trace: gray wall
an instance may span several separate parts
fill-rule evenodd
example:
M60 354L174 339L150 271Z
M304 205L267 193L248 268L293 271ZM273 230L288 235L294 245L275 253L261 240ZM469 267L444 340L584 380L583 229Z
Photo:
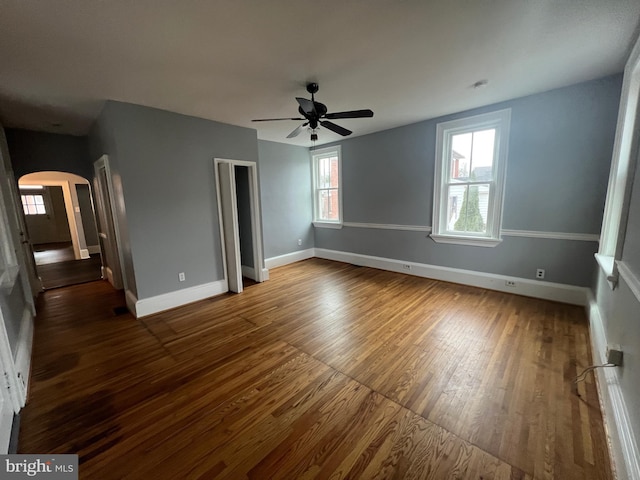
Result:
M314 247L312 220L311 170L308 148L258 140L259 156L260 183L263 229L264 249L266 259ZM297 244L298 239L302 239L302 246Z
M122 177L120 172L118 151L116 143L117 130L123 127L118 122L116 115L117 104L108 100L104 106L98 118L92 127L88 137L91 162L97 161L103 155L108 155L111 174L116 200L115 204L116 216L115 220L118 226L120 235L120 248L122 252L123 260L121 267L126 289L130 291L133 295L137 296L137 287L127 219Z
M236 192L239 230L241 260L241 264L252 268L254 267L253 254L253 241L251 215L250 187L249 184L249 172L248 167L242 166L235 166Z
M345 222L431 226L433 198L436 123L511 107L511 130L502 228L529 231L599 234L606 191L622 79L619 75L602 79L431 120L395 129L342 141L343 209ZM508 237L495 248L475 247L434 243L425 233L345 227L340 230L315 228L315 247L528 278L535 278L535 268L545 268L547 281L584 286L591 285L595 270L594 254L597 250L597 242Z
M80 184L75 184L76 189L85 238L87 246L98 246L99 242L98 233L96 227L96 221L92 203L90 190L88 185Z
M87 137L83 137L32 131L19 129L6 129L7 140L16 179L26 174L42 171L62 171L76 174L91 181L93 170L88 145Z
M139 300L185 288L209 283L223 278L223 269L217 209L213 157L253 161L258 160L256 131L165 111L135 105L108 101L91 134L92 152L110 153L120 185L122 201L120 225L128 229L129 250L126 268L135 271L136 294ZM178 272L185 272L186 282L178 282Z

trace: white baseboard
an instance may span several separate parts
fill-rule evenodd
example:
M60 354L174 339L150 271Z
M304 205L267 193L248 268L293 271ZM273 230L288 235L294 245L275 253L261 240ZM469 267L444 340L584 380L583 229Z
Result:
M219 280L217 281L156 296L139 300L136 300L134 309L136 317L139 318L157 313L201 300L224 293L228 291L228 284L226 280ZM131 293L131 301L135 297ZM129 295L127 295L127 303L129 303Z
M92 245L87 247L89 254L99 254L101 253L100 246L98 245Z
M26 396L29 384L31 363L34 327L33 317L30 308L26 307L23 312L18 339L15 360L15 366L18 383L18 389L22 390L20 397L26 401Z
M278 256L265 259L265 266L267 269L274 268L297 262L303 260L311 258L315 256L315 248L310 249L302 250Z
M250 279L256 280L256 273L254 268L245 265L241 265L242 275Z
M262 271L262 275L263 281L265 281L269 280L270 277L268 268L263 268Z
M90 257L90 253L88 249L80 249L80 255L81 259L89 259Z
M633 480L640 480L640 451L634 439L633 431L621 388L617 368L596 369L596 377L603 416L609 439L610 453L615 466L618 479ZM590 333L594 364L606 364L606 354L607 342L602 313L593 297L590 293L587 309L590 325Z
M412 275L509 293L583 306L587 305L589 288L583 287L540 281L487 273L384 258L345 252L316 248L315 253L316 257ZM516 286L505 286L507 281L514 282Z
M130 290L126 290L125 293L125 297L126 305L129 311L136 317L138 316L136 307L138 300L136 296Z
M103 278L105 278L105 274L106 274L106 278L111 285L114 285L114 279L113 272L110 267L106 267L105 269L103 266Z

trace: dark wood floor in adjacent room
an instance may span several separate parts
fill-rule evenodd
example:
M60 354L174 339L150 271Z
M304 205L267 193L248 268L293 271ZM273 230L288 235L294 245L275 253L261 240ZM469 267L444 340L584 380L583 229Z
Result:
M582 308L316 259L271 270L271 280L251 286L239 295L228 294L139 320L113 311L124 304L124 296L101 281L45 292L38 301L29 405L23 410L19 449L21 453L79 453L82 479L294 479L309 478L552 479L612 479L596 388L592 376L576 387L572 379L591 362L587 321Z

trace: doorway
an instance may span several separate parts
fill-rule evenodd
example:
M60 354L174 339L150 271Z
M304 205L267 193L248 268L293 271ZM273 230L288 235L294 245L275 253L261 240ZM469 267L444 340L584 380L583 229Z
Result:
M44 290L98 280L102 278L101 267L102 263L89 182L85 179L76 175L64 172L40 172L25 175L19 179L19 193L30 244L35 261L35 268Z
M255 162L220 159L215 159L216 183L222 248L225 277L228 283L229 291L239 293L246 287L265 280L264 260L262 250L261 223L257 178L257 166Z

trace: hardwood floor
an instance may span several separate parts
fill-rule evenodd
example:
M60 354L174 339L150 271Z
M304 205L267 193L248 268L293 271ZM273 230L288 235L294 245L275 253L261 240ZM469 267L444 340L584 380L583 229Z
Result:
M596 388L592 376L576 387L572 379L591 362L587 322L582 308L316 259L272 270L270 281L250 286L240 295L228 294L136 321L130 314L116 315L113 309L124 304L124 297L102 281L46 292L38 299L30 402L22 413L20 453L79 453L81 478L182 479L416 478L443 479L612 479Z
M34 256L37 272L44 290L83 283L101 279L102 275L101 269L102 265L100 254L92 254L89 259L75 260L72 242L62 242L34 245Z

